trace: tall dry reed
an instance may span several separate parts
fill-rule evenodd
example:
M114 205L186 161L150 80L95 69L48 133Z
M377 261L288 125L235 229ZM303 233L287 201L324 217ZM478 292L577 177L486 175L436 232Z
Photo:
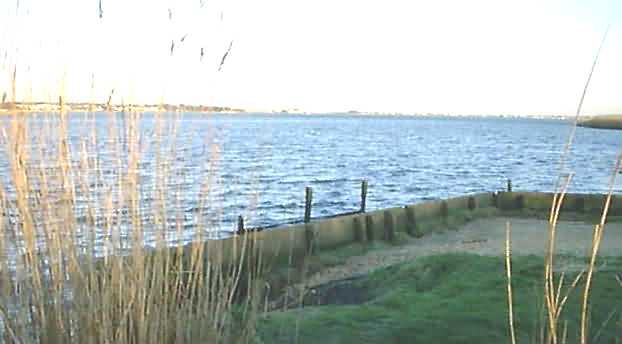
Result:
M2 127L2 145L10 173L0 186L0 326L4 342L27 343L179 343L198 342L225 343L246 342L253 338L255 319L263 286L260 278L264 264L256 253L258 245L253 234L235 237L233 250L225 251L219 241L205 241L211 219L197 211L189 243L180 245L183 240L188 241L189 230L184 227L183 192L179 179L184 177L176 162L180 156L176 145L179 117L155 114L153 131L148 133L141 129L142 114L131 110L122 115L112 113L102 114L68 115L60 101L60 114L14 114ZM197 200L207 200L216 166L218 147L213 146ZM154 155L153 181L147 185L142 168L144 155L149 149ZM152 249L145 249L145 243L151 243ZM199 209L210 205L200 204Z
M614 165L604 202L599 223L594 226L591 247L586 267L577 274L569 285L564 285L565 277L565 272L561 272L556 280L556 273L555 260L556 252L557 228L560 214L564 200L573 175L568 171L566 166L576 134L577 127L582 108L593 74L598 62L609 28L607 28L598 49L582 92L568 138L561 154L558 178L555 185L555 189L549 215L546 245L544 252L544 307L546 315L546 320L541 332L541 342L549 344L566 343L568 329L566 324L560 325L561 314L571 294L578 286L585 275L585 280L582 297L580 338L581 344L587 344L589 331L588 327L589 305L589 296L593 274L595 273L595 265L610 205L617 176L620 172L622 161L622 150L618 156ZM510 255L510 228L508 224L506 246L506 269L508 285L509 324L512 343L516 343L512 307L512 293Z

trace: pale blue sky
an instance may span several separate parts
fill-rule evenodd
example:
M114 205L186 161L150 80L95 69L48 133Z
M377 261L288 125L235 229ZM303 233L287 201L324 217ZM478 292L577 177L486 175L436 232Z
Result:
M619 86L622 74L622 2L611 0L579 1L544 0L502 1L476 0L470 1L264 0L205 0L202 8L200 0L102 0L103 18L98 17L98 0L18 0L5 0L0 3L0 92L9 91L12 69L18 65L18 100L55 100L61 92L71 101L105 102L111 89L115 89L115 102L155 103L159 102L237 106L253 109L299 108L314 111L348 110L482 114L569 114L574 112L588 72L602 36L609 23L611 28L585 104L585 114L622 112L622 99ZM222 70L218 71L219 61L232 40L233 47ZM169 56L172 39L175 43L174 55ZM201 47L206 55L200 60Z

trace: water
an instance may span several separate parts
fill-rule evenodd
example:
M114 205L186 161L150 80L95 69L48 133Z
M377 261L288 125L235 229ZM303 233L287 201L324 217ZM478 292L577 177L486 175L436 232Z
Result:
M258 191L259 203L251 224L266 225L300 219L304 211L304 186L311 186L314 191L313 215L319 216L351 211L359 208L360 180L369 180L368 209L376 209L503 188L507 178L512 179L515 189L529 191L552 191L559 171L559 159L571 126L566 122L551 120L476 118L351 117L343 116L243 116L187 117L182 123L182 128L194 128L198 133L206 132L211 125L217 134L223 153L218 173L223 183L222 197L224 220L228 225L249 206L250 191ZM619 132L579 128L568 167L576 173L569 190L579 192L604 192L622 139Z
M505 188L506 179L511 179L515 190L532 191L552 191L559 171L559 159L571 128L567 121L534 119L352 116L334 115L268 115L262 114L216 115L186 114L177 121L177 135L166 134L161 142L166 152L175 143L174 172L168 182L171 190L180 190L180 202L171 206L183 215L184 228L189 231L196 223L195 214L201 213L210 218L210 229L219 234L233 230L239 214L245 215L247 226L265 226L301 220L304 212L304 188L309 185L314 190L313 217L325 216L358 210L360 203L360 181L366 179L369 183L367 209L371 210ZM605 192L617 153L622 144L622 134L618 131L578 128L568 166L574 174L570 192ZM155 200L152 186L155 180L156 150L152 138L157 131L154 115L145 114L140 125L142 150L139 168L142 198L146 205ZM109 131L110 115L95 115L98 148L88 154L100 161L103 177L93 185L106 184L106 178L116 174L110 152L112 146ZM80 140L85 136L83 115L75 114L69 117L70 144L75 164L79 163ZM11 181L7 161L0 162L0 175L10 191ZM165 115L162 124L167 127L175 122L172 115ZM123 129L128 123L119 115L117 124ZM210 185L208 194L199 192L202 185Z

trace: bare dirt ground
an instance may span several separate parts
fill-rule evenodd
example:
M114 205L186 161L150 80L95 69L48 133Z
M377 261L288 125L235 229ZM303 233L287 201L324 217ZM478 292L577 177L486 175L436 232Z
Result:
M503 255L505 251L505 236L506 224L510 222L512 237L511 249L513 255L543 255L546 242L548 227L548 222L542 220L498 217L476 220L467 224L456 231L452 230L429 234L421 238L412 240L406 244L386 249L373 250L363 255L350 257L344 264L326 269L310 277L305 283L308 288L332 281L339 280L367 273L377 268L389 266L400 262L413 260L421 256L454 252L466 252L484 255ZM586 256L591 246L593 226L583 222L574 222L564 221L558 223L556 247L556 252L563 255ZM622 223L611 223L606 225L599 253L602 256L618 256L622 254ZM568 271L575 269L567 266Z

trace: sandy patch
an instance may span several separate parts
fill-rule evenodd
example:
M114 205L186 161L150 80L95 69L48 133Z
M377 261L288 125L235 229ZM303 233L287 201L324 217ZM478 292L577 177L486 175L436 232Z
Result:
M350 257L344 264L326 269L311 276L306 282L306 286L310 287L332 281L368 273L375 269L392 265L400 262L413 260L421 256L453 252L467 252L485 255L504 255L505 232L506 222L510 223L512 231L512 255L542 255L546 244L548 225L547 221L532 219L504 218L499 217L476 220L467 224L456 231L451 230L439 233L433 233L399 247L371 251L363 255ZM593 226L582 222L573 222L565 221L558 224L558 239L556 243L556 253L579 256L586 255L590 248ZM611 223L606 226L600 252L602 256L622 255L622 223Z

